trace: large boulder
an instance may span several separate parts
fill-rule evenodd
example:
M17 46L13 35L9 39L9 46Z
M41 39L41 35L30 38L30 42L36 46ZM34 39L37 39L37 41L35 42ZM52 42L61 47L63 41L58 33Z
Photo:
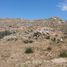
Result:
M9 41L15 40L16 41L18 39L17 36L13 35L8 35L10 36L6 36L2 39L4 40Z
M39 36L41 36L41 33L38 31L37 31L33 33L33 38L38 39Z

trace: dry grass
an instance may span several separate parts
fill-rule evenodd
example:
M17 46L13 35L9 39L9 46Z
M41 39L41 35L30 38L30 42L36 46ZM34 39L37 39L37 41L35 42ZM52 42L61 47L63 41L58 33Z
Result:
M56 43L50 40L50 38L46 39L41 39L43 38L39 39L35 40L35 39L30 40L30 39L25 40L23 39L24 35L28 35L29 33L30 32L37 30L35 29L40 29L40 28L45 26L49 27L48 26L53 29L53 28L56 29L55 27L61 25L62 23L61 24L57 22L60 20L58 20L54 22L54 20L49 20L51 21L47 20L33 20L31 21L27 20L15 19L11 19L7 18L9 19L0 19L0 21L3 21L1 22L0 23L0 27L2 27L10 29L14 27L20 28L18 29L17 31L16 29L16 34L14 35L16 35L18 39L16 41L14 40L6 41L8 40L0 40L0 67L67 67L67 64L62 62L63 63L54 63L50 60L53 60L55 58L59 58L60 53L64 50L67 50L67 39L65 39L63 43L59 42L61 43ZM20 29L21 26L27 27L22 30L18 30ZM30 53L28 54L24 51L27 50L27 51L29 50ZM28 33L24 33L26 30L26 32L29 31ZM32 24L32 26L28 27L28 26ZM28 49L27 49L25 49L29 47L32 47ZM4 22L5 24L3 27ZM30 31L31 29L33 31ZM65 60L67 58L66 56ZM57 24L56 26L54 25ZM53 23L50 23L51 22ZM56 22L58 23L55 23Z

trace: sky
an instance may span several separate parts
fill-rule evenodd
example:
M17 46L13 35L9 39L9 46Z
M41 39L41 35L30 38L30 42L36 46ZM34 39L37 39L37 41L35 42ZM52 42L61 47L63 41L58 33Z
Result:
M67 20L67 0L0 0L0 18L18 18L31 19L36 19L49 18L54 16L58 16L59 17Z

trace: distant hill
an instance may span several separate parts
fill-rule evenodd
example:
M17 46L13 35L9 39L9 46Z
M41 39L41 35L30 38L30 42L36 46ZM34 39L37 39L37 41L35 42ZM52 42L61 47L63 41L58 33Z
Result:
M0 27L9 28L9 27L18 28L23 27L21 26L28 27L50 27L56 29L62 30L62 28L67 26L66 20L65 22L64 20L59 18L60 17L50 17L52 18L44 19L39 19L33 20L29 20L18 18L10 18L0 19Z

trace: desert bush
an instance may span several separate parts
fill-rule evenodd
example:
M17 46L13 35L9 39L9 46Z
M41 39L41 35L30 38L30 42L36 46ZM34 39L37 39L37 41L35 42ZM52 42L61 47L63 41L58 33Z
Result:
M12 34L11 33L11 32L7 30L5 31L0 32L0 39L1 39L5 36Z
M67 50L66 52L65 50L61 52L59 56L62 57L67 57Z
M33 41L31 40L29 40L29 43L33 43Z
M22 42L27 43L28 43L28 40L25 40Z
M6 35L10 35L11 33L11 32L7 30L1 33L5 36Z
M22 42L27 43L33 43L33 40L25 40Z
M25 51L25 53L29 53L27 54L32 53L33 53L33 51L31 47L27 47Z
M52 41L56 41L56 38L54 37L51 38Z
M47 50L50 51L53 49L50 47L48 47Z
M50 39L50 36L49 35L44 38L49 39Z

